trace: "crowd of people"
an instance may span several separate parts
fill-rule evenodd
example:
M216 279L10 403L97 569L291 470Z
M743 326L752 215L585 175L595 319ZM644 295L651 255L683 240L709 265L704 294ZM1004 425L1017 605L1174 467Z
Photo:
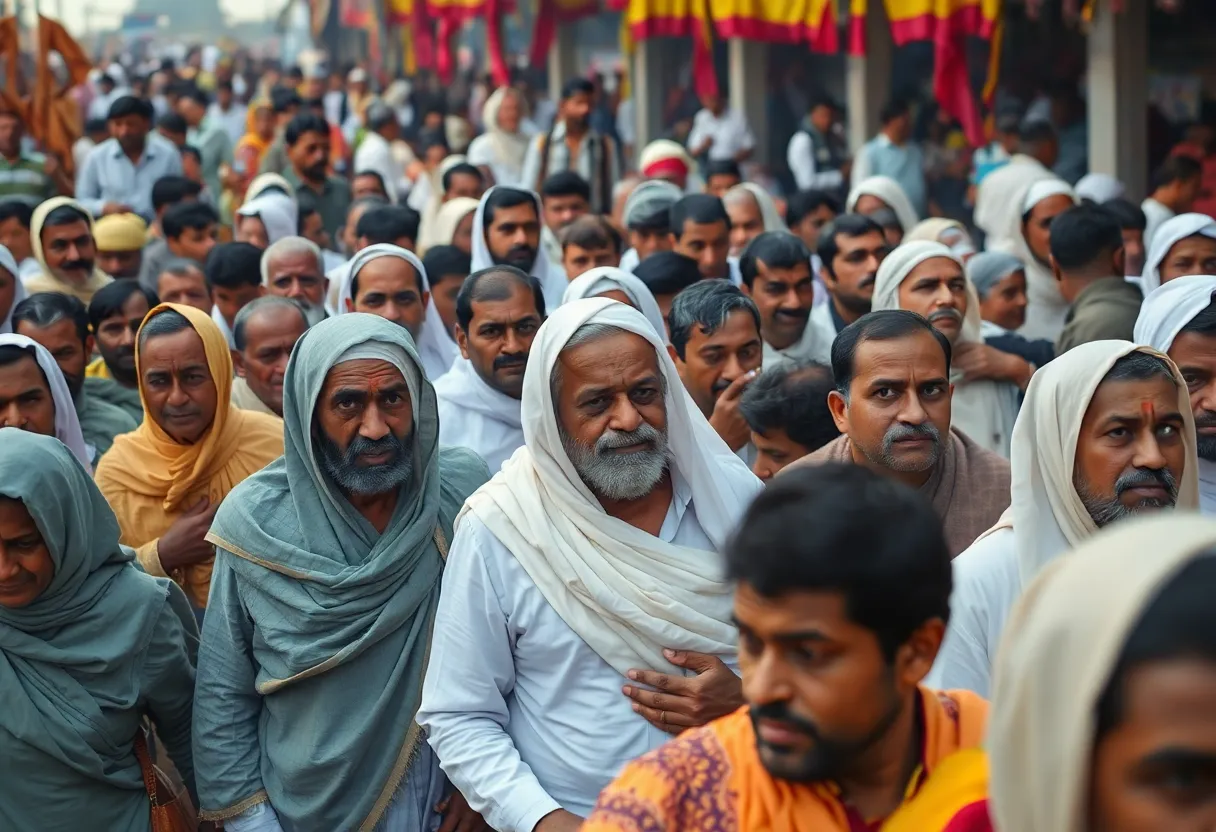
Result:
M599 90L584 78L566 83L550 124L534 124L530 98L513 85L488 94L476 136L427 111L407 138L402 100L357 69L331 88L316 74L265 79L242 108L232 79L161 71L154 89L122 88L104 73L88 112L105 120L68 177L27 148L20 119L0 114L0 154L24 175L0 177L0 754L12 774L0 788L3 829L160 830L165 811L233 832L771 830L1014 831L1205 829L1212 821L1216 694L1216 446L1216 219L1190 210L1200 193L1201 165L1182 155L1167 159L1140 207L1110 177L1060 178L1057 133L1044 121L1007 124L975 175L975 225L935 214L902 102L883 111L884 132L851 157L837 138L831 102L816 101L788 153L800 190L783 199L744 175L755 141L742 118L708 96L684 143L665 138L634 150L594 118Z

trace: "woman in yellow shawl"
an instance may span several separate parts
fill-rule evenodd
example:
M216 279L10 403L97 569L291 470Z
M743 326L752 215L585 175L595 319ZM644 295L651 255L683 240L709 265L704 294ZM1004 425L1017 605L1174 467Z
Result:
M195 607L206 607L214 551L203 540L216 509L231 489L283 453L282 421L272 416L238 409L230 402L233 368L225 337L206 313L178 304L160 304L147 315L137 336L136 367L145 418L138 430L118 437L96 471L96 483L119 519L121 542L136 549L141 565L151 575L173 577L183 588Z
M260 99L252 102L249 107L245 133L235 147L233 170L242 177L241 195L256 176L264 154L273 142L275 135L275 117L269 99Z

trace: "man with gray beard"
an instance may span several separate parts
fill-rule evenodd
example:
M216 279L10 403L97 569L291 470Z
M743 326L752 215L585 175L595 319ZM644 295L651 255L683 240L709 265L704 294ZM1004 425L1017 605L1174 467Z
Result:
M731 594L718 553L761 485L717 434L685 393L663 340L638 310L605 297L564 304L547 319L532 342L523 384L521 411L525 443L465 505L449 555L418 719L451 782L499 832L562 832L577 829L603 789L627 762L662 744L669 734L721 717L743 704L736 668L737 634L731 620Z
M1059 356L1034 375L1013 433L1011 506L997 525L954 560L954 586L948 632L926 684L939 689L967 689L988 697L991 666L1007 617L1021 593L1044 567L1107 525L1138 514L1175 508L1194 510L1198 504L1196 443L1187 386L1177 368L1161 352L1124 341L1107 340L1084 343Z
M264 290L267 295L283 297L296 301L304 311L309 325L316 324L327 317L325 305L329 289L329 281L325 274L323 253L315 243L303 237L290 236L279 240L268 247L262 255L260 265Z
M951 343L944 334L919 314L902 310L872 312L842 330L832 345L832 367L836 390L828 394L828 407L842 436L787 467L838 462L861 464L921 491L931 502L942 519L952 557L959 554L996 521L1009 503L1009 463L952 427Z

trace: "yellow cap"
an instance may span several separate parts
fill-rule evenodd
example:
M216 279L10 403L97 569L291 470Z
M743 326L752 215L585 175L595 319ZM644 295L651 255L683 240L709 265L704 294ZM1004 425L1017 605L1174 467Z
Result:
M143 248L147 241L147 225L138 215L130 213L106 215L95 222L93 231L97 250L106 252L135 251Z

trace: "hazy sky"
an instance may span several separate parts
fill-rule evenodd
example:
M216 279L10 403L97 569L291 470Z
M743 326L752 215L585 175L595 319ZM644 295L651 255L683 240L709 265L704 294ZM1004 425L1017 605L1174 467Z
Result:
M73 34L82 34L87 23L94 30L112 30L118 26L123 15L135 7L135 0L40 0L40 9L51 17L57 16ZM229 20L240 21L257 20L275 16L283 8L284 0L219 0L219 4ZM22 0L27 7L32 7L32 0ZM189 40L188 33L183 33L183 40Z

